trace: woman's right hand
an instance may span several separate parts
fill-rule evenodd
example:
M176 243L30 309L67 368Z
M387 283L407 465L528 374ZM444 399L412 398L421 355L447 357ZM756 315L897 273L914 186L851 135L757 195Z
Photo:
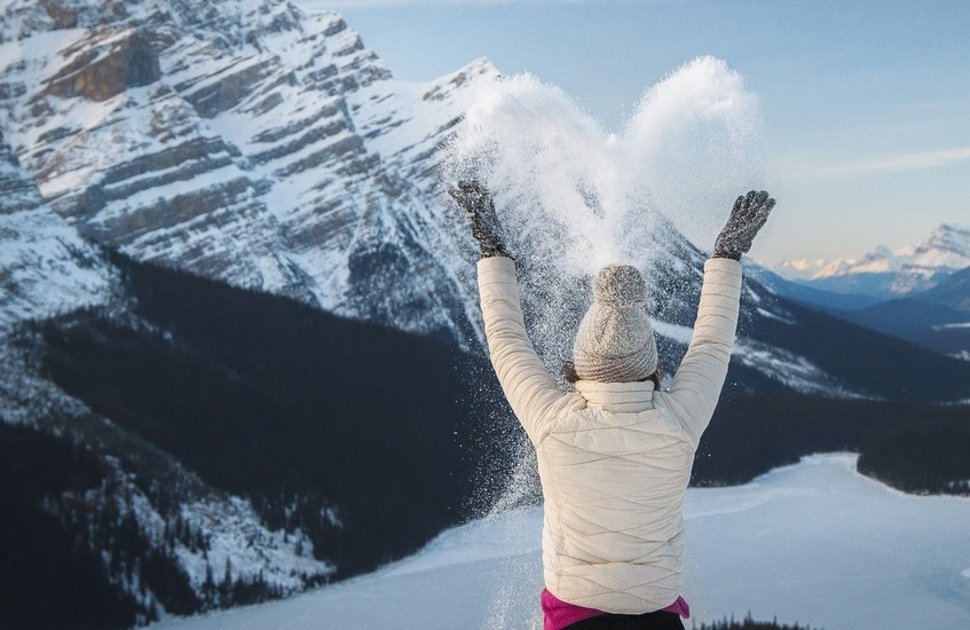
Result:
M491 194L481 183L474 181L460 180L455 187L449 188L448 192L471 225L472 235L479 244L481 249L482 257L502 256L510 257L505 247L501 234L501 228Z

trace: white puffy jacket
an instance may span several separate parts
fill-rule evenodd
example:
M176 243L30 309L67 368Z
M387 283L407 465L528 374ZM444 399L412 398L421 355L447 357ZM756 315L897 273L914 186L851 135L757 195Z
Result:
M682 505L697 445L713 414L726 374L736 331L741 283L741 265L732 259L716 258L707 261L698 313L691 344L667 392L655 391L652 382L616 383L576 382L576 393L563 393L549 376L533 348L524 327L513 260L493 256L478 263L480 297L490 358L508 400L536 449L544 500L543 558L545 587L564 602L614 613L636 614L659 610L673 603L681 593L684 543Z

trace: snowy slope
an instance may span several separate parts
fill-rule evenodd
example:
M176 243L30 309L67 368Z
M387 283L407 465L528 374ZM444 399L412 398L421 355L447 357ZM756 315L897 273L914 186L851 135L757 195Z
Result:
M33 182L20 166L0 130L0 335L11 325L21 320L47 317L84 305L94 305L107 301L110 295L111 271L97 250L84 240L60 217L45 206Z
M938 285L927 291L916 295L915 298L924 301L943 305L965 313L970 313L970 265L968 267L951 275Z
M970 628L970 499L946 497L918 497L901 494L856 473L854 454L808 456L799 464L775 470L749 484L732 488L688 490L685 515L688 536L687 597L696 620L705 621L751 612L755 618L807 624L827 630L883 630L887 628ZM463 628L540 628L537 595L541 589L540 548L541 510L530 507L446 531L418 554L368 576L280 602L155 625L172 629L316 628L322 625L347 629L389 627L440 629Z
M895 252L882 247L860 259L836 261L788 261L781 272L796 280L786 280L754 264L747 267L761 283L789 299L813 305L840 318L916 344L948 356L965 359L970 345L970 339L959 327L966 322L965 314L970 301L970 285L966 280L970 271L970 226L944 224L920 245L907 247Z

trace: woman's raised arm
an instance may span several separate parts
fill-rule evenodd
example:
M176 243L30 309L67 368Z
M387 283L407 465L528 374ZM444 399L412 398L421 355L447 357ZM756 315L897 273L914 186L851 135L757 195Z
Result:
M715 409L726 375L735 337L738 318L741 287L741 255L749 251L754 238L766 221L775 203L765 191L751 191L736 200L729 219L716 240L713 257L705 263L703 284L692 338L687 352L672 381L669 394L678 407L694 438L698 440L708 425Z
M527 335L522 314L514 262L507 252L491 196L485 188L476 182L462 182L448 191L470 222L473 236L481 247L482 257L478 264L478 277L481 305L490 359L500 383L513 410L532 440L536 443L541 438L546 412L552 404L563 398L564 394L550 377Z

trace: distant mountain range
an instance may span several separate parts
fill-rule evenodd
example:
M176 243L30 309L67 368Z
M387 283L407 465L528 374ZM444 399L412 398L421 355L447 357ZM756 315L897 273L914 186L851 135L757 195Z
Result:
M750 264L750 273L778 294L802 303L812 305L843 319L900 338L953 357L970 361L970 228L944 224L923 243L894 253L887 248L880 248L858 260L820 261L789 261L777 268L778 273Z
M889 300L861 309L832 311L836 316L885 333L912 341L922 346L950 356L970 361L970 267L945 277L939 284L927 290L910 294L906 297Z
M499 70L483 59L429 83L397 82L375 52L334 12L306 12L286 0L184 1L106 4L95 0L15 0L4 5L0 30L0 460L3 512L18 514L1 540L25 539L22 547L4 550L25 572L0 593L22 603L51 582L34 558L73 548L57 597L70 597L72 581L95 585L79 602L92 625L118 625L275 597L367 569L414 549L440 529L473 514L474 488L486 493L507 482L518 434L484 358L474 275L475 251L438 187L441 149L477 92L501 82ZM970 364L881 334L786 297L754 272L745 280L739 338L725 395L797 400L882 398L934 404L970 399ZM689 343L706 255L661 218L663 251L654 252L649 270L664 368L672 372ZM952 292L940 283L932 297L955 309L964 284L954 281ZM743 414L748 422L768 422L785 403ZM771 454L741 458L752 468L777 464ZM711 484L737 479L737 468L705 475ZM562 361L556 349L542 348L551 370ZM558 326L576 326L579 311L564 313ZM527 295L528 312L543 295Z
M791 260L774 267L773 271L788 280L814 288L839 294L861 295L886 300L930 289L954 272L970 267L970 225L943 224L922 243L893 251L886 247L880 247L858 259L820 260Z

